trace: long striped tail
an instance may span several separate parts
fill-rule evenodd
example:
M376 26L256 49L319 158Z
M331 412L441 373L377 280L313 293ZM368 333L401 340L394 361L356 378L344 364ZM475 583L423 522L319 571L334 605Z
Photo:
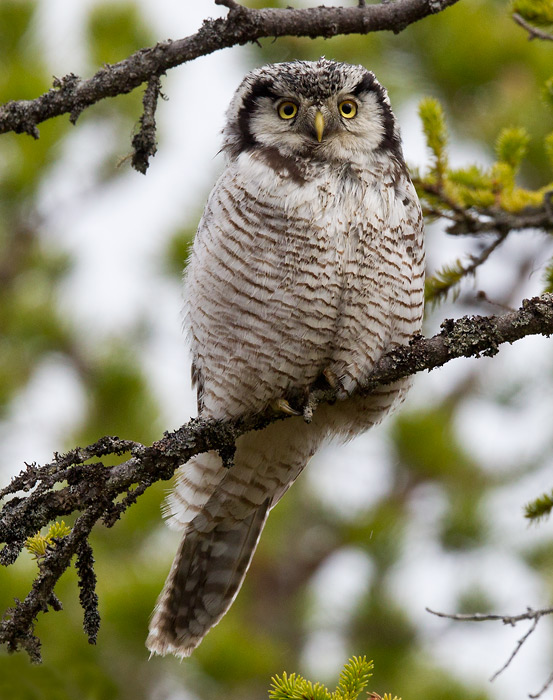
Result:
M199 532L191 528L185 533L151 620L149 635L146 644L150 651L161 655L172 653L180 657L188 657L199 644L209 629L219 622L232 603L240 588L252 558L268 514L269 499L242 521L234 522L223 522L208 532Z

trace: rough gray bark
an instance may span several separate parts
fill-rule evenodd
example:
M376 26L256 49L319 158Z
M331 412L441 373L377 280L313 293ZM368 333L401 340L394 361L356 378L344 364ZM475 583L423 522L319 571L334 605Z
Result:
M112 65L106 65L90 78L85 80L73 74L55 80L52 90L33 100L11 101L0 107L0 134L11 131L39 136L37 125L47 119L68 113L73 124L83 110L103 99L127 93L144 83L174 67L224 48L256 41L265 37L301 36L314 38L356 33L363 34L386 30L398 33L411 24L429 15L439 13L459 0L403 0L375 5L352 7L321 7L306 9L249 9L229 0L215 0L216 4L228 6L229 12L225 19L205 20L198 33L179 40L161 42L150 48L141 49L124 60Z
M236 438L250 430L261 429L276 420L287 420L283 415L276 416L269 408L265 413L245 416L235 421L220 422L195 419L149 446L113 437L106 437L84 448L77 448L64 455L56 455L52 462L43 466L31 465L0 492L0 499L9 498L0 511L0 563L7 565L13 563L23 548L27 538L58 517L80 511L71 533L50 550L40 566L39 574L25 600L10 609L0 624L0 643L6 644L9 650L25 649L34 661L40 661L40 643L33 631L36 616L50 607L58 610L60 605L53 593L57 580L70 565L73 555L77 553L81 576L81 598L85 603L86 632L94 640L99 621L95 606L94 579L92 572L92 554L86 545L89 534L99 520L111 527L126 509L153 483L171 478L176 469L195 455L208 450L218 450L227 466L231 468ZM407 346L398 346L383 356L366 380L360 392L366 395L379 386L424 370L431 370L459 357L494 356L502 343L511 343L529 335L553 335L553 294L547 294L523 302L518 310L491 317L476 316L444 321L441 332L431 338L417 337ZM319 402L340 400L331 388L325 391L315 390L304 408L306 421ZM130 452L129 458L114 466L107 466L100 460L107 455L122 455ZM83 565L83 555L88 565Z

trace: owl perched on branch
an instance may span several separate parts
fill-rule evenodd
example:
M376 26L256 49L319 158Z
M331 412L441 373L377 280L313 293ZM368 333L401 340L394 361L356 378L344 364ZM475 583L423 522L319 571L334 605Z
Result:
M241 83L229 107L224 134L225 168L210 196L196 236L185 279L186 320L191 346L200 417L208 419L230 419L271 407L294 416L238 438L234 466L226 468L215 451L199 455L182 467L168 505L171 524L183 532L182 541L152 618L147 645L152 652L188 656L228 609L240 588L269 513L323 442L334 437L347 439L377 423L408 390L407 379L382 387L365 399L355 392L380 356L396 344L405 344L422 328L424 264L423 223L419 203L404 162L398 128L385 90L365 67L322 60L271 65L252 71ZM340 398L334 405L319 404L309 424L300 413L311 388L324 382L334 385Z

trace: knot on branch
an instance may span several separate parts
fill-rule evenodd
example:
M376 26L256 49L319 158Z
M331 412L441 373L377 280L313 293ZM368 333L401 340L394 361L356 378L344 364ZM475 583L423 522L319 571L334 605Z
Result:
M56 91L69 93L74 91L80 82L80 78L74 73L70 73L60 78L56 76L53 77L53 87Z
M245 14L249 11L245 7L241 5L235 0L215 0L215 4L217 5L226 7L229 11L229 17L237 14Z
M72 102L72 107L70 111L70 122L74 125L81 113L90 103L79 100L77 96L77 90L82 80L76 74L71 73L59 78L54 75L53 84L53 88L47 94L57 99L59 96Z
M522 305L522 312L519 319L513 322L515 326L525 326L535 320L541 323L545 321L543 335L549 337L551 333L550 329L553 325L553 294L547 293L541 296L523 300Z

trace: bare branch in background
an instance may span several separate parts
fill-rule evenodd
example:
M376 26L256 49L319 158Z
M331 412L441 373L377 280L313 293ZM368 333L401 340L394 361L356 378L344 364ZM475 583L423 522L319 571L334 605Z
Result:
M553 41L553 35L547 33L539 29L528 22L519 14L515 12L512 14L513 20L529 33L528 39L530 40L537 39L549 41Z
M450 614L436 611L426 608L426 611L438 617L449 619L455 621L473 622L500 621L505 625L509 625L513 627L518 623L524 621L531 621L532 623L526 633L518 640L512 653L503 666L493 674L489 681L495 680L509 666L524 644L536 629L541 618L553 614L553 608L547 608L536 610L530 608L524 613L516 615L506 615L481 613L469 614ZM535 694L528 694L531 699L540 698L543 694L553 683L553 672L541 689Z

